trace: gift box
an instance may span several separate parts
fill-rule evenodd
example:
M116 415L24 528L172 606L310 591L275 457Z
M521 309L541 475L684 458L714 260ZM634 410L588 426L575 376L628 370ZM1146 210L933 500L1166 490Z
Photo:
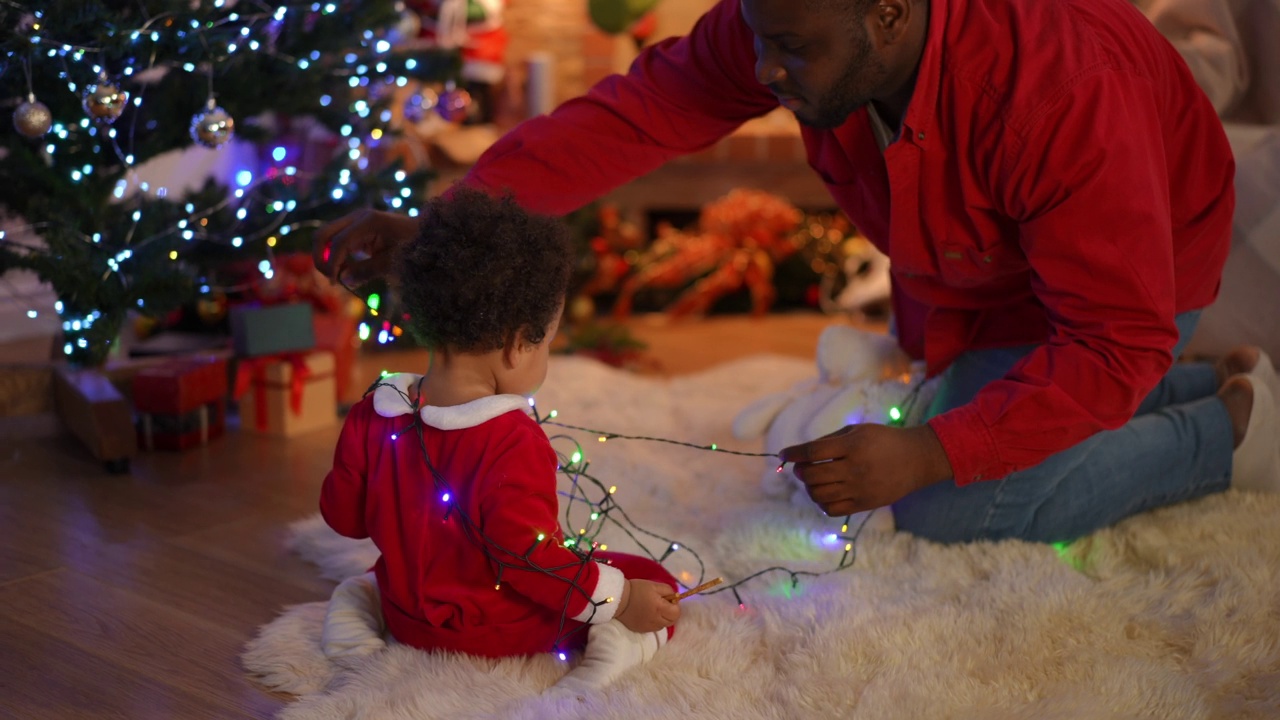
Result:
M225 399L228 392L228 374L226 360L215 357L199 357L168 362L140 369L134 374L130 385L134 407L139 413L173 415L186 414L206 405Z
M342 312L315 313L313 323L317 349L330 351L334 354L335 362L334 373L337 399L340 405L350 392L354 379L354 369L359 342L356 336L357 328L357 320Z
M132 377L131 389L134 408L137 414L137 433L139 446L145 449L184 450L207 443L224 434L226 398L228 387L227 364L222 358L208 357L180 360L142 369Z
M190 412L179 415L140 413L138 423L138 442L140 447L147 450L157 449L179 451L206 444L224 434L225 426L225 399L221 399L201 406Z
M333 425L337 420L336 384L334 375L335 359L333 352L319 350L302 353L291 353L274 356L240 359L237 365L235 396L239 399L239 409L242 429L274 436L291 437Z
M315 348L316 342L313 324L313 306L309 303L295 302L276 305L239 305L231 307L230 318L233 347L237 356L250 358L305 351Z

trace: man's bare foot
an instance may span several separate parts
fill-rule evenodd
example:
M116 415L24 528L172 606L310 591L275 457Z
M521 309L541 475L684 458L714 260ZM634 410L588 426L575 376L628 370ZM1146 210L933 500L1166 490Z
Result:
M1218 392L1218 396L1226 407L1231 422L1233 433L1233 448L1238 448L1245 437L1253 407L1254 391L1251 379L1247 375L1231 376Z
M1261 350L1255 346L1240 346L1233 349L1219 360L1215 367L1220 388L1233 375L1249 373L1258 365Z
M1258 380L1254 374L1232 376L1217 394L1226 408L1231 421L1235 447L1232 453L1231 486L1238 489L1257 492L1280 493L1280 417L1274 397L1267 384Z

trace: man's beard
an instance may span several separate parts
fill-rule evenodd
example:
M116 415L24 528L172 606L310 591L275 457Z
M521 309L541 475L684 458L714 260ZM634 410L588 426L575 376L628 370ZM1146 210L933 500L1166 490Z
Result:
M801 123L816 129L833 129L845 123L850 115L869 104L872 99L869 95L870 88L876 86L887 73L883 65L873 52L869 40L864 36L857 40L857 48L852 60L841 77L819 101L808 106L814 111L807 115L795 114Z

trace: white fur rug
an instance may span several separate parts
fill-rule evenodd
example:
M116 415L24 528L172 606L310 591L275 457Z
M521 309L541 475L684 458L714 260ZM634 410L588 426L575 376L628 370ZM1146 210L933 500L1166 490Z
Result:
M758 579L743 590L744 611L729 593L688 599L675 638L653 662L584 701L540 696L567 668L551 656L499 661L420 652L400 646L340 665L326 661L318 646L324 602L290 607L247 645L243 664L262 686L299 695L280 718L396 720L447 718L975 718L1278 718L1280 709L1280 498L1232 493L1140 516L1062 550L1017 542L944 548L888 530L881 510L861 538L855 567L800 584L793 592L785 574ZM580 438L596 474L619 487L617 499L638 524L678 539L701 554L709 574L731 580L776 563L796 569L834 568L842 548L824 548L824 535L840 527L811 509L764 495L759 478L768 460L586 436ZM640 378L579 358L556 358L539 400L539 410L559 409L559 420L625 434L651 434L738 449L758 449L730 438L733 415L754 399L814 375L812 362L759 356L674 382ZM339 538L313 517L295 525L294 547L333 580L364 570L376 556L370 544ZM694 567L683 549L667 561L678 574ZM607 529L600 539L622 552L632 547Z

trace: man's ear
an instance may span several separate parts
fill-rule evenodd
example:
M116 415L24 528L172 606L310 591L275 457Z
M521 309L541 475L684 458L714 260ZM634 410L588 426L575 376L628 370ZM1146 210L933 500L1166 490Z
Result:
M880 0L874 7L873 11L875 15L875 27L881 40L888 44L897 43L905 33L913 12L916 11L915 4L909 0Z

